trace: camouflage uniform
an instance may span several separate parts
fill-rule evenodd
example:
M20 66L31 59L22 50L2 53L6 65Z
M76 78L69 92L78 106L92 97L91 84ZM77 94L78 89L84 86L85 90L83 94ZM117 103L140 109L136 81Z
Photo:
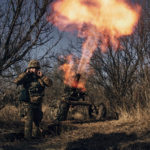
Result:
M51 86L52 82L50 79L45 76L42 76L40 77L33 73L29 73L25 72L21 74L16 78L14 82L18 85L22 85L23 89L21 92L22 92L23 100L21 103L21 117L23 117L25 122L24 134L25 138L31 138L29 137L34 136L36 137L40 134L39 125L41 121L43 116L42 109L42 99L44 95L44 90L46 86ZM39 61L38 63L36 60L31 60L33 61L30 61L28 69L29 68L35 68L40 69Z
M63 121L67 119L67 115L69 110L70 104L69 105L68 101L78 101L82 99L83 100L84 100L85 94L81 89L72 87L66 86L64 90L64 94L63 98L60 102L57 114L57 119L55 120L59 121Z

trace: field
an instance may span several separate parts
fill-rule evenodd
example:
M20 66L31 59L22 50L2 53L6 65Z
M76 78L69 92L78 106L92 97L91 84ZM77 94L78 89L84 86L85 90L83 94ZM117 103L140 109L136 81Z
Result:
M42 137L38 139L34 139L27 141L23 139L23 122L20 120L18 110L15 106L6 105L0 112L0 150L79 150L77 149L86 150L150 150L150 120L148 115L146 111L140 110L140 109L134 112L134 115L129 114L123 110L119 120L108 120L95 122L86 120L73 120L61 122L60 124L52 124L50 117L47 115L51 112L48 113L48 107L44 106L43 110L44 112L44 117L41 124Z

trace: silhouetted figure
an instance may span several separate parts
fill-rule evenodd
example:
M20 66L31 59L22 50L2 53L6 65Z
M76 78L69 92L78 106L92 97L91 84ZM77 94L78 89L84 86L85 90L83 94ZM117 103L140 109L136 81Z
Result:
M59 106L56 120L61 121L63 121L67 119L67 115L69 110L69 108L71 104L68 102L72 101L76 101L83 100L85 99L85 94L86 96L85 92L81 91L83 90L77 87L77 86L75 87L65 86L64 91L64 95L61 101ZM80 74L76 74L75 79L76 84L78 84L79 81L81 76Z

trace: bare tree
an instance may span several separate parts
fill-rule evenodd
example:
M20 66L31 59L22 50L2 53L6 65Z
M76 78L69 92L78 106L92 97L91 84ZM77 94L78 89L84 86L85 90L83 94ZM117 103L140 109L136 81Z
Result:
M142 91L141 95L147 97L147 95L145 95L146 91L149 91L149 71L149 67L150 61L149 63L150 39L150 31L149 24L150 20L147 18L150 18L149 14L145 13L147 12L143 10L141 19L138 24L133 35L129 37L124 37L120 40L120 44L123 45L123 49L118 49L114 51L112 47L109 44L107 52L103 53L101 52L99 48L97 50L94 55L92 59L91 66L94 68L95 72L94 79L95 77L95 84L97 84L103 88L106 98L111 102L109 103L113 106L121 106L122 104L126 104L131 107L137 103L137 100L141 101L145 99L136 98L138 97L134 96L133 95L138 92ZM144 89L143 85L145 85ZM140 88L141 90L138 89Z
M0 74L7 69L17 62L23 59L26 54L33 49L43 48L47 49L43 53L43 57L47 54L48 54L51 49L58 44L58 43L60 39L59 37L55 42L54 39L54 31L53 27L46 19L48 12L50 12L50 8L49 6L52 1L53 0L5 0L7 1L3 1L0 5ZM46 47L41 47L44 45ZM53 41L52 43L49 41Z

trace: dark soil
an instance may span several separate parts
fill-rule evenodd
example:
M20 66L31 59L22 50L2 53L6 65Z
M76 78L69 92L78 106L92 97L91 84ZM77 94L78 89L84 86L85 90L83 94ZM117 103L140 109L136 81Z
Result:
M50 122L42 122L41 126L42 132L42 136L37 139L25 140L23 133L23 123L19 122L6 122L0 121L0 150L81 150L138 150L150 150L150 129L149 123L145 123L141 121L132 121L128 122L114 121L92 122L86 122L66 121L59 124L54 124Z

